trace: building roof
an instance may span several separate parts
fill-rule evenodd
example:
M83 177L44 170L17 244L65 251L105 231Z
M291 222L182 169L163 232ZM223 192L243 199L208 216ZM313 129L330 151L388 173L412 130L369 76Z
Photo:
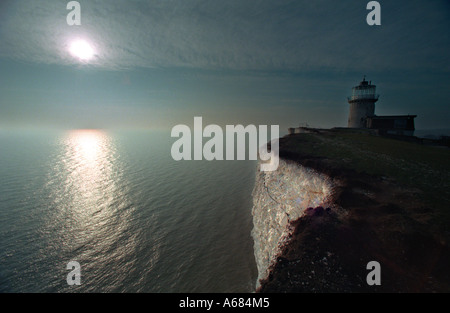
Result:
M369 116L366 118L375 119L399 119L414 118L418 116L416 115L394 115L390 116Z

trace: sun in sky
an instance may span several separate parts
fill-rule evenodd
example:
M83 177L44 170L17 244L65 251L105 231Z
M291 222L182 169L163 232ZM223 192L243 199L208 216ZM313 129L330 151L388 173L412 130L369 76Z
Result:
M93 47L92 46L92 45L85 40L81 39L77 39L70 43L70 45L69 50L72 55L82 61L87 61L91 60L94 56L95 52Z

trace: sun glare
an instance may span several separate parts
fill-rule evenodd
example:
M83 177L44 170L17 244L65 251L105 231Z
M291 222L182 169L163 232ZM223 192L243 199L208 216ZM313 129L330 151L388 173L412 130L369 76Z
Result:
M83 161L91 162L95 161L100 153L102 152L103 141L105 140L104 135L101 131L91 130L78 130L71 133L73 146L76 147L77 155L80 161L85 160Z
M73 56L78 58L83 61L87 61L93 58L94 54L94 50L90 44L87 41L83 40L76 40L70 44L70 52Z

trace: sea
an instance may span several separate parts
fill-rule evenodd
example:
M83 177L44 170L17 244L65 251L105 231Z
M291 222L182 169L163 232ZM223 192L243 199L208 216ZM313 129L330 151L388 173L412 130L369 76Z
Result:
M176 138L171 138L169 131L151 130L126 131L85 130L51 131L1 130L0 135L0 293L59 293L108 292L129 293L254 292L258 274L253 250L252 227L252 193L257 165L255 161L174 161L171 155L171 148ZM75 268L67 265L73 261L79 264L79 286L69 282Z

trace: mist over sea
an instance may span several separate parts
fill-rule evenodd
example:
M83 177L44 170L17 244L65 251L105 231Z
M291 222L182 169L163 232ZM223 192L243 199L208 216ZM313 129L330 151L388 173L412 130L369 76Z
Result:
M251 206L256 166L256 161L174 161L169 152L174 141L169 132L154 131L130 132L95 131L25 132L0 131L0 292L254 292L257 272L253 251ZM81 286L69 286L65 280L70 271L65 268L71 260L81 264Z

